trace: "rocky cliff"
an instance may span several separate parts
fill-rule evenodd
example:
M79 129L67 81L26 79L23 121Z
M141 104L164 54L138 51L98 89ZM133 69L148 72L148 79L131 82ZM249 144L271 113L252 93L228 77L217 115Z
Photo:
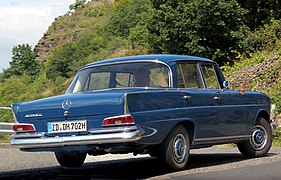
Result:
M269 58L254 66L250 67L246 67L234 72L229 75L228 75L227 79L229 80L231 88L234 89L244 88L250 90L255 91L259 91L264 92L270 89L276 85L281 78L281 62L279 58L280 56L277 54Z

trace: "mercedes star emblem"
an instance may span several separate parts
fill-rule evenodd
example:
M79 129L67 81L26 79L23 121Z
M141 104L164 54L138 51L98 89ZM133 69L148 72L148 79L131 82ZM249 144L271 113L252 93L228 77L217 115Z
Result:
M69 110L71 106L72 103L71 100L64 100L62 103L62 108L65 110Z

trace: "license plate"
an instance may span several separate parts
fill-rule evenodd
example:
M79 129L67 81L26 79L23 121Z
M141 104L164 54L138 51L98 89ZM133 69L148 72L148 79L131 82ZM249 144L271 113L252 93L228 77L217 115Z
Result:
M75 132L80 132L87 131L87 122L86 120L82 120L80 121L72 121L56 122L48 123L48 133L58 133Z

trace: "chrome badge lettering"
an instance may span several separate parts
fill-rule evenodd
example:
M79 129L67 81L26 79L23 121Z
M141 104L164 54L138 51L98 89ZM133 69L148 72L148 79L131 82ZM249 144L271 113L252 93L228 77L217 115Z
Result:
M62 108L65 110L69 110L71 106L72 102L69 100L64 100L62 103Z
M27 114L26 113L25 118L31 118L38 117L42 117L44 116L40 113L35 113L37 114Z

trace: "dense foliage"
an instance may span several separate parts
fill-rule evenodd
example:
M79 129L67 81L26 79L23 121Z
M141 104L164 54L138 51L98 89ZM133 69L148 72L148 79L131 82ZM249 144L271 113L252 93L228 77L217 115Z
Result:
M234 51L241 51L244 49L242 42L248 32L248 28L244 24L243 18L246 14L246 10L240 7L235 0L195 0L191 1L187 0L167 1L159 3L159 0L152 0L153 7L148 25L150 38L150 42L157 53L191 54L210 58L215 60L221 64L234 58L236 55Z
M281 17L281 4L279 0L237 0L237 1L241 7L248 10L246 22L247 25L253 30L258 27L269 22L272 18L276 19L280 19Z

